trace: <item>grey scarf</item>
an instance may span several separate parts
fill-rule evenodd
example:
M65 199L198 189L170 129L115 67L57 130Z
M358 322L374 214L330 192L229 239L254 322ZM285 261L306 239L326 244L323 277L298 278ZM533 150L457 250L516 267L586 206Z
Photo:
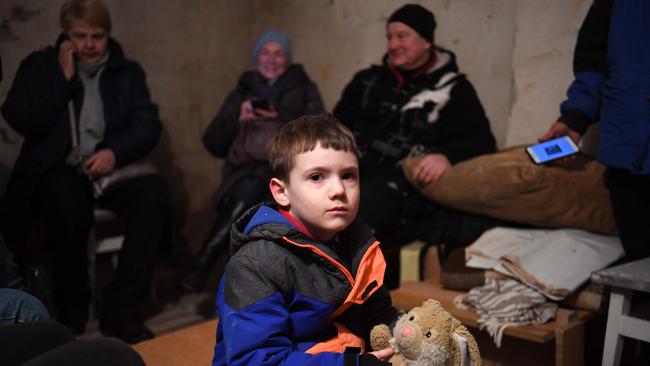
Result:
M105 125L103 103L99 86L100 78L109 56L107 52L105 57L97 64L85 64L79 61L76 66L78 74L84 88L84 98L80 114L79 127L80 153L81 157L86 158L94 154L97 144L103 140L105 129Z
M486 329L493 339L497 347L500 347L503 334L506 328L512 326L534 324L543 324L555 317L558 307L557 303L549 302L547 298L537 291L513 279L500 280L486 280L485 286L472 288L468 293L457 296L454 300L456 307L462 309L473 308L479 317L478 324L481 329Z

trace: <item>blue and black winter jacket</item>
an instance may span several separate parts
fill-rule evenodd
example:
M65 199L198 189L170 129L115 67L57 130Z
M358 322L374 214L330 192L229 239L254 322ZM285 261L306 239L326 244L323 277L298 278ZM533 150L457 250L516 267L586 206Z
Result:
M233 224L231 236L231 251L233 255L228 263L217 294L217 311L219 318L213 365L361 365L386 364L369 355L358 355L363 351L372 327L379 323L391 324L397 319L389 294L383 285L385 262L378 243L367 226L359 221L354 222L340 234L336 243L320 243L301 232L271 204L263 204L252 208Z
M583 134L591 123L600 120L600 139L598 155L599 160L608 166L628 170L634 174L650 174L650 46L650 0L595 0L580 30L574 56L574 67L575 79L568 91L568 99L561 104L561 121L577 132Z

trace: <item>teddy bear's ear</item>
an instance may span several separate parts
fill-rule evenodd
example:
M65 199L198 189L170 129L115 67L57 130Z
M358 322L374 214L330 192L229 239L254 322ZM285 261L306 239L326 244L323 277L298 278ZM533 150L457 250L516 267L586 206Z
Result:
M440 303L440 302L434 299L427 299L423 304L424 307L430 307L434 309L440 309L444 310L444 309Z

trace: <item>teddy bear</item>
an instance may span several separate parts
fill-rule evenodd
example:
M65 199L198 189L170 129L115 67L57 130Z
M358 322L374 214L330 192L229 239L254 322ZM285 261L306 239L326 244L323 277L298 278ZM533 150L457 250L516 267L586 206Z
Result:
M390 347L394 349L395 353L389 361L395 366L464 366L468 365L481 366L481 359L477 343L469 331L462 325L460 321L447 312L437 300L429 299L420 306L399 317L391 336L390 328L384 324L376 325L371 331L370 338L372 350L378 350Z

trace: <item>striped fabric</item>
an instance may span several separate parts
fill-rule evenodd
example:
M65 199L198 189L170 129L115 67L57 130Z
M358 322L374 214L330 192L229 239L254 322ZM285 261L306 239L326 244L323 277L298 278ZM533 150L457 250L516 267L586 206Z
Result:
M455 305L461 309L472 308L479 317L478 323L481 329L486 329L495 342L496 346L500 348L503 333L508 326L535 324L542 324L554 318L558 307L556 303L549 302L547 298L537 291L513 279L500 280L488 279L484 286L471 289L468 293L457 296L454 301Z

